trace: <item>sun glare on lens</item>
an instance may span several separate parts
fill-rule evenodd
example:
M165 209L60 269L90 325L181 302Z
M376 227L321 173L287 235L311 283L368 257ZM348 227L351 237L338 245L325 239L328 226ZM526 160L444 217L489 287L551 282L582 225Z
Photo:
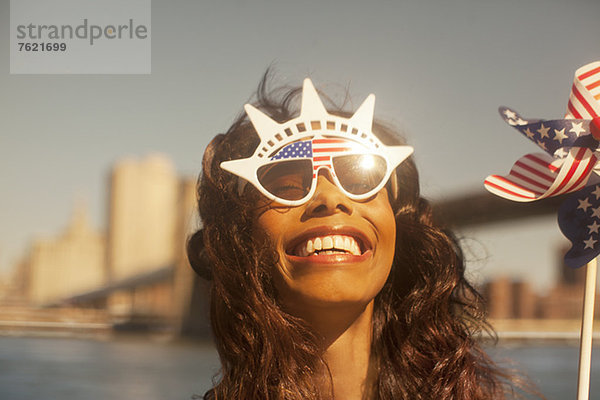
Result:
M374 168L375 166L375 158L372 156L362 156L360 162L360 168L364 170L370 170Z

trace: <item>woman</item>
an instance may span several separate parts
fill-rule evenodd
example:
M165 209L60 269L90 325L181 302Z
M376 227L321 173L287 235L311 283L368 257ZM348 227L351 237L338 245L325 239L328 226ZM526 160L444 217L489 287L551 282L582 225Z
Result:
M303 89L267 91L267 74L258 88L256 102L226 132L214 138L205 152L198 193L198 205L203 228L192 236L187 247L191 264L202 276L211 279L211 322L222 366L219 382L204 398L223 399L500 399L513 392L507 375L496 367L473 338L485 326L480 295L464 278L464 263L460 248L452 235L435 224L428 203L420 197L418 179L410 148L404 145L392 129L372 121L374 98L371 94L355 114L327 112L310 80L305 80ZM294 105L302 94L300 117Z

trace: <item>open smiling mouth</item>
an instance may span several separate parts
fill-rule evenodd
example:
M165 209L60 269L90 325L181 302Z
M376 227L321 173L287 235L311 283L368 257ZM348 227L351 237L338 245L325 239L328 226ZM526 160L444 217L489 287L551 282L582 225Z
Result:
M353 237L348 235L327 235L323 236L312 237L304 240L294 247L290 253L295 256L302 257L306 257L322 255L348 255L359 256L364 253L364 246L360 241Z

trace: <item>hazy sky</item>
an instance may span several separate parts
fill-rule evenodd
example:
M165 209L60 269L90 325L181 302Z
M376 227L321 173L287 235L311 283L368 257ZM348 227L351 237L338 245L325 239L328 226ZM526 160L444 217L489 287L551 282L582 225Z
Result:
M169 155L181 175L196 176L204 147L215 134L226 129L248 99L267 66L273 65L279 82L298 86L306 75L327 92L340 94L347 85L357 106L370 92L377 94L376 116L392 122L406 131L421 172L424 194L435 200L481 189L484 177L491 173L506 173L518 157L537 148L503 123L496 112L499 105L511 105L526 117L553 118L563 116L575 68L600 58L600 0L583 0L335 1L214 1L152 1L152 75L9 75L9 0L0 0L0 171L2 221L0 225L0 272L6 271L24 251L31 238L54 235L65 226L76 198L86 199L95 227L105 229L107 175L112 162L124 156L160 152ZM562 237L553 218L466 232L482 243L472 245L480 257L486 247L488 260L474 264L480 274L514 273L524 269L543 288L555 272L545 264L552 263Z

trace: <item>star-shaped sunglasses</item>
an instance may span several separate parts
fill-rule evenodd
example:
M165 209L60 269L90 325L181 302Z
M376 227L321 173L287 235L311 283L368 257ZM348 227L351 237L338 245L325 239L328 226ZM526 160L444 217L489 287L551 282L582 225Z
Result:
M248 158L222 162L221 167L251 183L265 196L284 205L297 206L307 202L315 193L319 172L323 169L328 170L334 183L345 195L354 200L368 199L382 189L396 167L413 153L413 148L409 146L386 146L371 132L375 97L370 95L350 119L329 114L324 107L311 81L305 78L300 116L280 124L249 104L244 107L261 140L253 155Z

